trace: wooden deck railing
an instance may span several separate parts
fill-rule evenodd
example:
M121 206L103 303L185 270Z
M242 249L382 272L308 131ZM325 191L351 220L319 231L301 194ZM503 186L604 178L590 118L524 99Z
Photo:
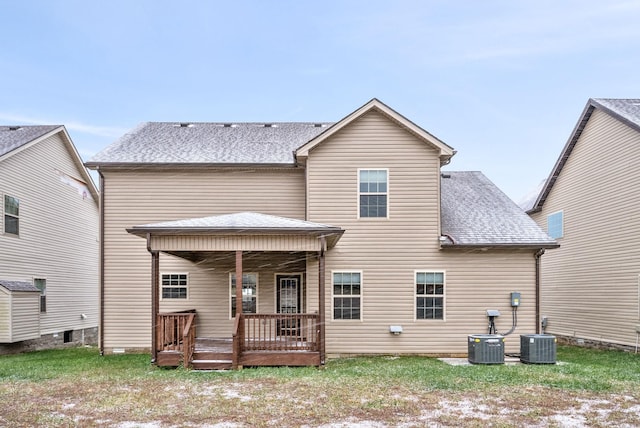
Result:
M238 336L245 339L237 341L241 352L246 351L303 351L318 352L318 343L319 317L315 314L242 314L238 329Z
M195 310L173 313L161 313L157 315L156 331L157 345L157 351L175 351L182 352L183 356L183 362L186 368L190 363L195 347L196 330L195 325Z

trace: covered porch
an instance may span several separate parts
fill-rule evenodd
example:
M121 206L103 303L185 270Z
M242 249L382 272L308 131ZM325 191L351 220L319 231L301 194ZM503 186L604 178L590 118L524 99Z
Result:
M151 261L152 362L160 366L181 366L197 369L236 369L245 366L319 366L324 364L325 354L324 340L325 292L325 253L336 244L344 232L341 228L299 220L254 213L233 214L135 226L127 231L146 239ZM232 318L233 326L228 337L212 337L195 331L199 314L195 309L170 312L160 312L160 252L198 263L222 255L227 258L233 256L233 276L243 279L243 286L237 287L233 284L235 290ZM281 305L270 314L247 308L243 294L245 274L244 265L258 255L264 260L283 254L303 255L305 270L309 259L317 263L317 307L311 310L302 304L291 310Z

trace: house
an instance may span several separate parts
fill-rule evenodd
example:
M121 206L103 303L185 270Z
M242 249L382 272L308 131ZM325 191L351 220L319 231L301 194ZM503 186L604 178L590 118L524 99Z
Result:
M0 195L2 199L0 221L0 353L6 353L83 343L97 343L98 331L99 244L98 240L99 212L99 195L64 126L0 126Z
M532 333L536 328L536 252L557 245L520 209L479 172L441 172L441 167L449 163L455 150L375 98L335 123L143 123L86 163L101 176L103 253L101 348L105 353L150 351L155 364L213 368L261 365L322 365L327 357L358 354L466 354L469 334L488 332L487 308L503 311L497 328L505 332L512 327L510 292L521 292L517 331ZM506 349L518 350L519 338L507 337Z
M546 331L578 342L597 342L620 346L634 346L636 342L636 325L640 324L640 217L638 213L640 173L640 99L590 99L587 104L538 197L527 211L536 222L558 241L560 248L547 252L542 258L542 314L545 319Z

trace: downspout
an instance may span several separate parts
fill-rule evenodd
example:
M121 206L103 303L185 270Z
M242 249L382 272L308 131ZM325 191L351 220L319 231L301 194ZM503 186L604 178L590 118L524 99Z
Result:
M100 243L99 252L99 314L99 349L100 355L104 355L104 287L105 283L104 276L105 271L104 252L105 243L104 242L105 229L104 222L104 205L105 191L104 177L98 166L97 170L100 179L99 186L100 190L99 201L99 239Z
M540 249L534 254L535 260L535 289L536 299L535 306L536 328L536 334L540 334L541 330L540 326L541 322L541 312L540 308L541 292L540 280L541 276L540 271L540 260L542 256L545 252L545 249Z

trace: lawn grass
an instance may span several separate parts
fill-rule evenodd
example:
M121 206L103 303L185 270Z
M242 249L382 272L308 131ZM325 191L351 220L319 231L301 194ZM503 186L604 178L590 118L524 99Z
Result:
M141 426L209 426L220 422L224 426L357 426L362 423L383 426L420 426L434 421L440 426L485 426L488 416L495 426L516 426L524 424L563 425L562 415L584 413L582 422L593 420L599 426L617 426L640 421L640 354L558 346L558 365L490 365L450 366L434 358L416 357L364 357L330 360L324 369L308 368L247 368L241 371L211 372L158 368L150 364L148 355L120 355L100 356L96 348L74 348L0 357L0 426ZM329 425L337 421L348 425Z

